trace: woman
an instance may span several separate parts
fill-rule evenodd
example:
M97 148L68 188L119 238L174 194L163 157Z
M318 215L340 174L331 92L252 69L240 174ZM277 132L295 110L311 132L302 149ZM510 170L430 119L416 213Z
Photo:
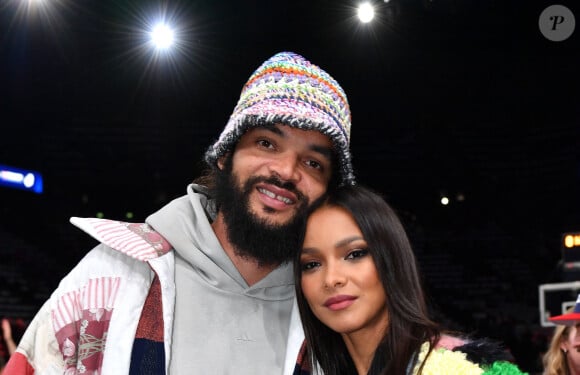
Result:
M544 370L543 375L576 375L580 374L580 294L577 299L575 308L565 314L550 318L550 320L557 325L552 337L549 348L543 357Z
M442 334L437 324L429 319L424 295L414 255L404 229L396 214L379 195L363 187L343 187L334 192L311 212L307 222L302 248L295 263L296 292L307 343L302 349L308 365L296 369L296 374L307 374L315 367L326 375L349 374L387 374L392 375L415 374L521 374L517 367L507 361L506 353L490 342L482 340L476 341Z

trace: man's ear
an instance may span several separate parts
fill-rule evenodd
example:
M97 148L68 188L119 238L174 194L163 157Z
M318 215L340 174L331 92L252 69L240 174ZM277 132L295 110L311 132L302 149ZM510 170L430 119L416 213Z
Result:
M229 158L229 153L227 153L218 158L217 163L218 168L221 170L223 170L225 161L228 156Z

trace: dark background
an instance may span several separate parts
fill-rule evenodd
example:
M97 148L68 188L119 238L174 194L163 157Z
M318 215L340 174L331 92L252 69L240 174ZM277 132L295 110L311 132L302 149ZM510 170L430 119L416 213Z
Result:
M347 93L352 111L352 153L357 180L382 192L402 216L416 250L434 312L449 327L504 340L524 370L539 371L539 356L552 329L539 327L538 285L569 280L561 268L561 234L580 230L580 147L579 30L562 43L545 39L538 28L538 17L551 1L418 0L379 2L375 21L364 26L356 20L355 1L135 1L105 0L90 2L46 1L42 7L25 10L24 2L13 0L0 3L0 163L42 172L46 191L41 195L0 187L0 316L29 319L59 281L95 243L67 222L70 216L94 216L99 212L111 219L140 221L171 199L185 193L186 185L199 173L202 154L221 132L249 75L265 60L283 49L300 53L336 78ZM177 23L179 43L170 55L157 56L146 46L143 31L160 11ZM579 20L580 8L574 1L557 1L570 9ZM439 203L444 193L452 200L447 207Z

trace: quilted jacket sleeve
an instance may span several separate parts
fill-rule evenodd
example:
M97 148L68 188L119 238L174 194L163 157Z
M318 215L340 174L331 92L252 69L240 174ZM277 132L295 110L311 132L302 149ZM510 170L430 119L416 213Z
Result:
M27 328L19 343L17 350L11 357L4 370L3 375L55 374L62 374L64 371L64 364L56 338L52 323L50 308L50 301L47 301L41 308Z

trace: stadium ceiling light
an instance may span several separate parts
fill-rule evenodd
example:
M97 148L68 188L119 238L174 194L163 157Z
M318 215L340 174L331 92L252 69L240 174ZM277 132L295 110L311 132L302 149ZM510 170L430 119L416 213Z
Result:
M159 50L165 50L169 48L173 45L174 41L174 31L167 25L163 23L160 23L155 26L151 32L151 40L156 48Z
M359 19L362 23L366 23L371 22L374 17L374 8L372 4L368 2L366 2L359 5L357 14Z

